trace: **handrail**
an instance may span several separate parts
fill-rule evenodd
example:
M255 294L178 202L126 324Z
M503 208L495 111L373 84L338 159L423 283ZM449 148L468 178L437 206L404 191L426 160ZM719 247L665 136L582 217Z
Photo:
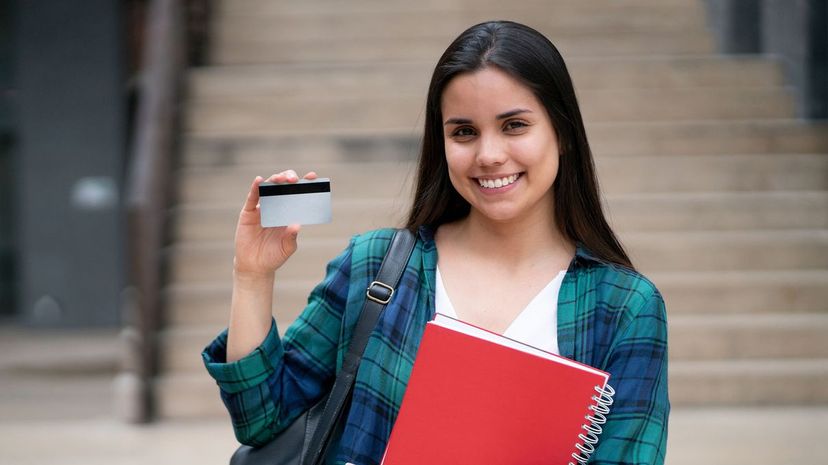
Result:
M124 308L125 326L122 336L127 345L125 365L116 385L119 414L124 420L140 423L152 421L155 415L156 405L152 382L158 371L158 345L157 336L162 320L162 299L163 267L161 251L165 242L166 216L171 184L169 177L175 147L182 76L186 65L186 32L185 7L182 0L151 0L149 6L142 72L131 159L127 179L126 199L129 270L129 284L124 293Z

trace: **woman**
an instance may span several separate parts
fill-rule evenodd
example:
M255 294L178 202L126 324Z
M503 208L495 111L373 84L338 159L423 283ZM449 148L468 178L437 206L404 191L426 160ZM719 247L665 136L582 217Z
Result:
M365 351L346 424L339 443L337 463L379 464L400 405L424 327L437 310L610 372L617 397L593 459L596 463L664 463L668 413L666 327L664 303L655 286L636 272L603 216L590 150L574 91L564 61L550 41L529 27L510 22L489 22L469 28L450 45L436 66L429 89L416 192L407 225L419 238L394 298L384 312ZM393 231L379 230L354 237L346 250L329 264L326 279L315 288L303 313L280 341L271 314L274 273L296 249L297 226L263 230L259 225L257 186L263 179L255 178L237 226L234 285L229 334L225 332L204 351L206 367L217 380L240 442L259 446L328 392L362 306L365 289L375 276ZM297 182L296 172L286 171L268 178L276 182Z

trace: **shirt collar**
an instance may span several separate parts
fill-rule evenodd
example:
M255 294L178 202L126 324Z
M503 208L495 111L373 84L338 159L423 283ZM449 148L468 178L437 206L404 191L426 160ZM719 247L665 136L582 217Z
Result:
M597 256L588 249L582 242L578 241L576 244L575 260L579 260L584 261L605 264L610 263L603 259Z
M423 225L418 228L417 234L420 239L427 244L433 242L434 238L434 227L427 225Z

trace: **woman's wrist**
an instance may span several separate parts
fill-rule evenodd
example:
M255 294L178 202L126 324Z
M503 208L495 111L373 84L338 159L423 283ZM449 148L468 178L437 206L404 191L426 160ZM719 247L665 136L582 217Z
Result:
M275 271L262 271L240 270L234 266L233 273L234 280L238 283L243 284L254 284L272 283L275 278Z
M275 281L275 272L263 273L240 272L234 270L233 281L233 287L236 293L241 293L247 296L256 296L261 294L262 296L255 299L269 298L272 294Z

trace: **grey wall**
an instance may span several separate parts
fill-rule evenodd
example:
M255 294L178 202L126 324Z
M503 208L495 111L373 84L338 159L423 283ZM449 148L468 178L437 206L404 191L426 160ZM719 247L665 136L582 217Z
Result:
M13 168L11 162L12 137L8 128L0 126L0 316L6 316L11 315L16 307L15 302L16 277L14 267L14 258L15 242L13 234L12 221L13 212L12 207L12 190Z
M15 280L13 252L15 245L12 224L13 167L12 163L13 137L14 127L11 104L11 98L13 94L12 81L12 56L13 44L11 6L9 2L0 0L0 316L7 316L13 313L14 308Z
M798 89L797 108L801 117L813 119L828 119L828 0L707 0L709 21L722 53L743 54L758 53L772 55L778 58L782 64L789 82Z
M64 326L113 325L119 321L119 294L123 284L123 225L119 194L123 176L124 132L124 99L122 85L122 17L118 0L18 0L15 7L17 31L16 37L15 76L17 87L18 146L15 178L17 258L19 283L18 305L23 321L31 324Z
M788 75L793 83L800 89L798 106L802 111L802 116L813 118L828 118L828 3L824 0L763 0L762 5L762 42L764 52L783 57Z
M761 39L761 0L707 0L708 8L708 18L711 25L721 52L731 54L760 53L762 48Z

